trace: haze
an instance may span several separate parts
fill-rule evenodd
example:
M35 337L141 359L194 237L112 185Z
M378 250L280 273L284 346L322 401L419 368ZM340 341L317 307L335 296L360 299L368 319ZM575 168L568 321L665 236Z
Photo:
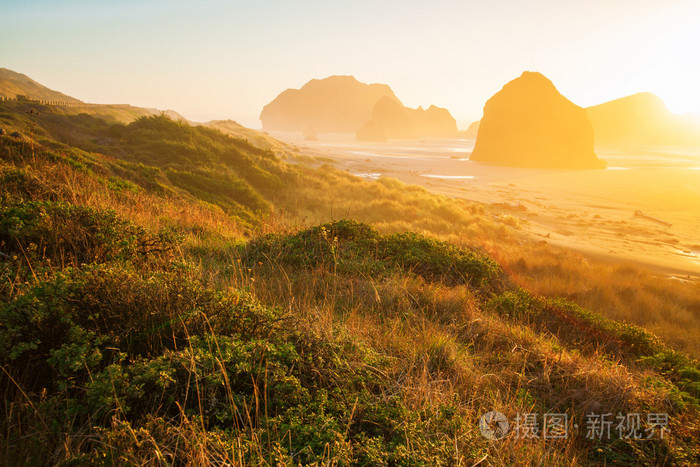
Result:
M12 465L351 465L700 465L700 53L700 1L618 0L401 1L67 0L0 0L0 393L0 458Z
M484 102L506 82L526 69L540 71L554 81L562 94L584 107L644 90L659 95L675 113L700 112L700 60L695 49L700 42L700 30L696 27L700 6L697 2L607 1L468 2L458 1L418 2L369 2L272 1L242 2L123 1L110 3L76 0L68 2L29 1L0 3L4 23L0 31L0 59L2 66L20 71L46 85L86 101L104 103L125 103L176 110L191 119L233 118L252 127L260 127L258 116L262 107L285 88L298 87L310 79L337 74L352 74L362 81L389 83L408 106L432 104L449 108L462 128L480 117Z

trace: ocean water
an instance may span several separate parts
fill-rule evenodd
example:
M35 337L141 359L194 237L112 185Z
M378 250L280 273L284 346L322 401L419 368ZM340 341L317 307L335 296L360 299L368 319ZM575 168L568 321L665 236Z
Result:
M472 175L450 175L428 174L421 174L422 177L432 178L443 179L452 179L456 180L461 179L473 179L476 177Z
M528 176L541 169L502 167L494 172L493 168L488 169L482 164L470 161L469 157L474 148L475 139L451 139L427 138L422 140L412 141L401 140L382 143L369 143L347 140L320 141L308 145L357 158L371 159L377 162L386 160L377 167L355 171L357 175L370 179L380 178L377 172L401 165L406 170L416 170L415 175L431 178L447 180L470 180L476 178L492 178ZM700 168L700 148L652 147L640 146L623 148L596 148L597 155L608 164L607 171L632 171L654 169L673 169L692 170L695 174Z

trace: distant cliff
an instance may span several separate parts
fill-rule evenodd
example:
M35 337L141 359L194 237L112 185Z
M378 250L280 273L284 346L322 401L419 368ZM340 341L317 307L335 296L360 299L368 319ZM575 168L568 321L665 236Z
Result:
M378 100L384 97L398 101L390 87L384 84L363 84L351 76L332 76L321 80L315 79L308 82L301 89L289 89L283 92L263 108L260 117L264 130L275 131L295 131L304 132L312 128L319 133L354 133L371 117L374 107Z
M681 116L671 113L660 98L649 92L632 95L587 108L586 110L594 129L595 139L596 144L611 145L626 145L630 144L672 146L700 146L700 121L696 118Z
M519 78L512 80L486 102L471 160L480 161L492 164L520 167L563 168L581 169L605 167L605 163L598 158L593 150L593 129L584 109L574 104L559 93L551 81L541 74L534 72L524 72Z

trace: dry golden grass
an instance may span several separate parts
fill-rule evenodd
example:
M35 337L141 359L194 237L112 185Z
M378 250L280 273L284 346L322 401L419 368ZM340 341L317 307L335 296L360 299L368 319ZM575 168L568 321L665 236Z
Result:
M579 427L577 435L564 440L546 442L514 438L494 445L464 434L454 439L454 459L482 459L486 465L540 465L544 462L559 465L579 465L585 461L589 443L582 438L587 413L626 413L639 411L639 407L654 407L660 410L670 410L668 390L649 386L645 381L652 373L611 359L605 351L580 352L560 345L556 336L539 334L527 325L510 323L482 308L478 300L466 286L449 287L413 277L397 276L380 281L369 278L342 279L323 269L300 274L278 264L272 265L255 266L229 279L231 288L248 287L262 302L280 305L294 315L301 316L311 332L319 335L348 334L360 340L391 360L391 371L386 374L392 383L386 390L386 398L398 397L416 413L437 415L440 406L457 401L460 416L474 424L484 412L496 409L512 417L519 413L558 411L575 414ZM673 426L692 424L694 412L678 415Z
M516 282L535 293L551 297L563 297L612 319L640 325L661 337L675 348L688 353L696 358L700 357L700 283L690 280L681 280L646 270L642 267L630 264L610 264L586 258L581 254L555 246L532 243L517 244L503 242L488 248L489 252L509 272Z
M361 361L347 363L377 375L382 384L377 391L382 402L398 401L407 409L395 422L405 433L407 458L418 457L427 447L411 444L423 435L451 450L443 454L455 465L580 465L588 462L591 446L582 436L583 428L567 439L555 441L508 438L497 444L485 440L473 429L482 413L496 409L513 418L518 413L553 411L569 412L580 425L589 412L673 412L672 429L688 435L677 437L697 449L697 411L679 409L668 386L650 384L656 374L628 359L617 358L601 347L570 348L553 332L543 332L531 323L508 320L489 309L475 291L464 284L450 285L401 272L385 277L340 274L328 265L304 271L269 257L265 263L245 264L236 248L250 234L294 232L305 226L347 217L374 224L383 233L415 231L462 246L480 247L491 254L518 283L535 294L563 297L613 319L637 323L656 333L675 348L699 356L700 297L698 285L663 279L633 267L612 266L583 259L580 255L549 246L521 242L509 221L490 218L482 206L431 194L422 188L406 186L394 180L363 181L328 167L315 170L300 169L296 185L283 188L273 201L274 211L253 230L241 228L219 209L175 190L166 195L141 190L113 190L93 173L38 158L23 170L64 201L114 212L153 231L174 227L184 240L175 258L194 264L191 275L216 289L249 291L252 297L293 317L295 331L310 342L336 342L340 337L369 350L390 363L379 369ZM205 429L200 418L183 412L171 419L154 416L137 426L116 410L107 428L76 426L61 440L50 438L29 398L9 401L5 436L33 427L27 435L54 447L50 461L56 463L71 459L88 441L104 443L102 462L130 464L157 464L171 462L196 465L244 465L293 464L274 443L260 437L266 418L265 379L254 383L254 404L244 407L229 405L247 424L232 440L220 431ZM352 449L346 437L316 454L318 464L341 464ZM455 412L454 428L434 433L428 431L444 420L446 408ZM347 415L347 432L363 418L352 409ZM228 394L234 392L223 369L221 373ZM291 439L293 433L274 433L279 440ZM29 459L31 446L16 448ZM192 364L191 377L198 382L197 366ZM630 451L646 449L632 444L624 447ZM11 449L0 441L0 454ZM678 446L664 444L665 454ZM640 458L649 459L649 452L640 452ZM4 163L2 171L14 164Z
M700 355L700 283L661 276L634 265L604 263L563 248L518 239L517 231L505 219L489 217L482 205L433 194L421 187L405 185L395 180L384 178L374 182L363 180L325 165L320 169L301 170L298 182L284 190L273 200L274 210L255 230L256 235L272 232L289 231L342 218L350 218L369 223L385 233L414 231L463 246L483 248L507 270L518 283L535 293L550 297L564 297L612 319L640 325L658 335L678 349L696 357ZM186 233L185 245L195 247L217 239L220 244L244 239L250 232L229 221L217 206L188 200L186 194L167 196L146 191L110 190L94 175L38 159L27 169L51 189L62 189L67 201L98 208L108 207L121 216L156 231L170 226Z
M482 205L430 193L422 187L405 185L393 179L383 178L371 183L329 167L321 169L323 175L304 182L275 202L279 223L291 230L347 217L369 223L384 233L414 231L459 245L484 249L510 273L516 282L535 293L550 297L563 297L612 319L639 325L658 335L678 349L700 358L700 283L680 280L630 264L609 264L563 248L522 239L508 216L490 217Z

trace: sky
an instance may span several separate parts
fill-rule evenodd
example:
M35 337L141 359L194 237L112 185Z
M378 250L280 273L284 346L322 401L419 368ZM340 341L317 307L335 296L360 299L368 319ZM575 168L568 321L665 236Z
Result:
M663 99L671 111L700 113L700 0L512 0L354 1L302 0L206 0L192 1L170 0L0 0L0 66L25 74L44 85L90 103L121 103L175 110L194 121L230 118L259 129L261 108L287 88L298 88L311 79L347 73L364 82L388 83L404 104L413 107L435 105L448 108L462 128L481 117L485 100L526 70L541 72L551 79L562 94L580 106L590 106L638 92L651 91Z

